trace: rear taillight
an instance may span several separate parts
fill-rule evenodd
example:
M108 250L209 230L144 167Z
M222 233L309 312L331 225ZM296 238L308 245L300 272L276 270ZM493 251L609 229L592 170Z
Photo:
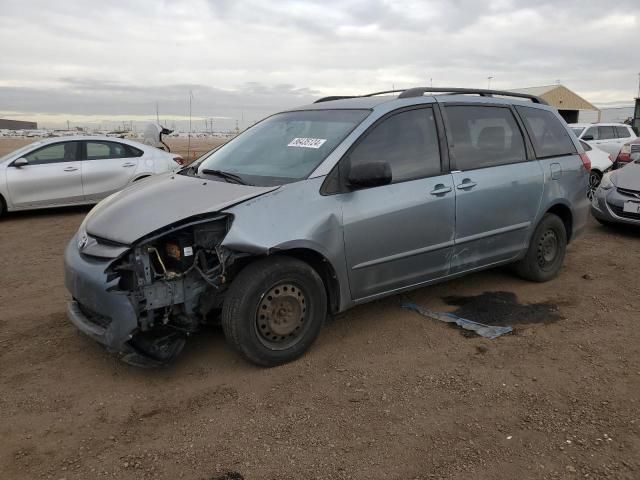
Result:
M631 146L630 144L626 144L624 145L623 145L617 157L617 162L623 163L627 163L631 161L630 155L631 153Z
M582 162L585 169L589 172L591 171L591 162L589 158L586 153L581 153L580 156Z
M180 156L174 156L173 159L173 161L177 163L179 165L183 165L184 163L184 159Z

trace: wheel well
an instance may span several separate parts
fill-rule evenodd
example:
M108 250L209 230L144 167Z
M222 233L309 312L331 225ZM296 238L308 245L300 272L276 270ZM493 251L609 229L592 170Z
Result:
M297 248L295 249L285 250L273 253L273 255L283 255L298 259L310 265L318 274L322 280L326 290L328 302L328 308L331 313L335 313L339 310L340 300L340 288L336 273L331 264L324 256L314 250L303 248ZM244 256L235 261L234 276L249 264L258 259L265 258L265 256Z
M0 215L1 215L6 212L7 206L7 204L2 194L0 194Z
M573 219L571 209L565 205L561 204L556 204L547 210L547 214L548 213L554 214L560 218L564 224L567 235L567 243L569 243L572 237L573 223Z

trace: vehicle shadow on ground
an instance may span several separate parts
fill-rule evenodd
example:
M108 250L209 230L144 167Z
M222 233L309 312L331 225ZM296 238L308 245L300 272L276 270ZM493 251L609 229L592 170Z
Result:
M605 232L610 232L610 233L624 236L628 238L640 238L640 226L631 225L623 224L612 224L610 225L600 225L599 227L600 231Z
M6 212L3 219L10 220L26 220L52 216L86 214L93 208L93 205L78 205L80 206L61 207L57 207L33 210Z

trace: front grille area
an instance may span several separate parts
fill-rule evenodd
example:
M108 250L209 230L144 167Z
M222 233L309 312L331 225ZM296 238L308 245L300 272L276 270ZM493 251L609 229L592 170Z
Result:
M617 188L618 193L622 194L623 195L635 198L640 199L640 191L633 190L621 188Z
M112 321L112 318L98 313L90 309L84 305L78 302L78 306L81 311L90 322L96 325L105 329L108 328Z
M608 205L609 207L613 213L620 217L635 220L640 220L640 214L627 212L624 212L622 207L609 204Z

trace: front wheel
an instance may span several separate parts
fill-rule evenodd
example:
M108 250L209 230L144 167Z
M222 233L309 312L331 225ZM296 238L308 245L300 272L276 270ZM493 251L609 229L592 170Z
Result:
M562 266L566 252L567 240L567 233L563 222L557 215L548 213L542 219L538 225L532 237L530 245L524 258L518 262L515 266L517 273L522 277L528 280L539 282L544 282L555 278L558 274Z
M317 337L327 315L327 298L325 288L321 278L313 268L304 262L290 257L274 256L257 261L244 268L233 281L225 297L222 312L222 325L228 342L247 359L256 364L269 367L289 362L299 357L307 350Z

